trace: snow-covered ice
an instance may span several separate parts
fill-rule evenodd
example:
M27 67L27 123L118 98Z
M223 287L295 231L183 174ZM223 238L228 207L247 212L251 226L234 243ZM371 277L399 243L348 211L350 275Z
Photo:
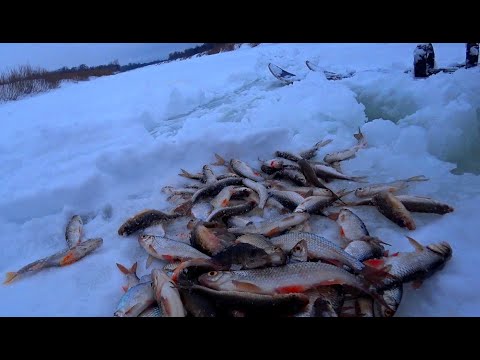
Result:
M416 291L408 285L396 316L480 316L480 283L475 264L480 258L477 230L480 207L480 68L461 69L452 74L442 73L417 81L403 71L412 68L414 44L262 44L254 48L242 47L236 51L153 66L77 84L65 84L60 89L14 102L0 104L2 127L0 134L0 221L1 237L0 272L15 271L27 264L66 248L65 227L70 216L78 212L85 220L85 238L102 237L105 244L95 252L71 266L49 269L0 287L0 316L112 316L126 280L114 263L129 266L139 259L139 275L144 275L146 254L133 236L125 238L118 236L117 230L126 218L145 208L170 209L161 187L186 183L185 179L178 176L180 168L195 172L215 160L213 154L238 158L258 167L257 158L270 158L277 149L298 151L326 137L334 141L320 151L318 157L356 144L353 135L360 126L369 146L341 165L345 173L368 177L369 182L383 182L423 174L431 181L411 184L404 193L429 196L453 206L456 210L448 215L414 214L418 230L408 232L385 219L372 208L362 207L353 209L364 221L371 234L386 240L397 251L412 251L404 235L408 234L422 243L447 241L453 246L453 257L444 269L429 279ZM439 68L464 61L466 44L433 44ZM323 74L310 71L305 65L306 59L326 70L340 72L357 71L354 77L338 81L327 81ZM267 66L270 62L300 77L301 81L286 86L273 77ZM353 187L353 183L343 182L338 184ZM331 228L325 235L336 236Z

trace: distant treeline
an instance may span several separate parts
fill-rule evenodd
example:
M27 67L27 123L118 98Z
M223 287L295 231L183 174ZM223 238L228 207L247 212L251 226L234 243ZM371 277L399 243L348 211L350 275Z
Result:
M220 52L231 51L237 48L244 43L204 43L203 45L197 46L193 48L189 48L182 51L177 51L169 54L168 60L171 61L173 60L189 58L195 55L200 54L210 55L215 54ZM260 43L250 43L251 46L254 47Z

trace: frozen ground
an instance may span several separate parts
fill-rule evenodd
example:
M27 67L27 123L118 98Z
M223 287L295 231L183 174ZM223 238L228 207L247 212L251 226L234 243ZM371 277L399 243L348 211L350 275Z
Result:
M183 183L185 179L177 176L180 168L198 172L202 165L214 161L213 153L239 158L257 167L257 157L267 158L277 149L296 150L309 146L325 137L334 139L318 156L353 145L355 141L352 135L360 126L368 141L369 147L342 165L345 172L367 176L372 183L423 174L431 179L427 182L412 184L406 193L430 196L453 205L456 211L445 216L414 214L418 229L408 234L422 243L449 241L453 248L453 258L444 269L414 291L408 285L397 316L480 316L480 284L475 265L480 257L480 248L476 231L480 206L480 68L436 75L424 80L415 80L403 71L412 67L414 44L264 44L254 48L144 68L79 84L68 84L57 90L19 101L0 105L2 128L0 135L0 225L1 231L0 272L14 271L31 262L65 248L64 232L67 221L72 214L79 213L86 219L85 237L103 237L102 248L70 267L49 269L0 288L0 316L111 316L122 294L121 287L126 281L114 263L129 265L138 260L143 275L146 256L134 237L120 238L116 230L126 218L145 208L169 209L170 205L160 190L163 186ZM364 207L357 210L372 234L382 237L398 251L411 251L404 230L383 219L375 210ZM464 61L464 44L434 44L438 66ZM339 81L327 81L322 74L308 71L305 59L332 71L357 70L356 77ZM304 79L289 86L283 85L270 74L266 66L270 61ZM336 236L332 228L325 233ZM339 184L354 187L354 183Z

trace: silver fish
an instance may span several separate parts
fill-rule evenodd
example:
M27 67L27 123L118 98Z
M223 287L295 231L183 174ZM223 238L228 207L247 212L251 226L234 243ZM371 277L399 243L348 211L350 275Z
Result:
M160 307L156 306L152 306L150 307L142 312L142 313L137 316L139 317L163 317L163 313Z
M338 217L336 221L340 228L340 235L351 241L360 239L365 236L370 236L365 224L363 222L355 213L350 210L346 208L342 208L338 214Z
M72 216L68 223L66 227L65 238L69 248L72 248L79 243L80 243L83 232L83 222L80 216L79 215L75 215L73 216Z
M363 134L359 128L359 133L354 135L358 142L356 145L348 149L332 153L326 155L323 160L327 163L332 163L346 160L354 158L358 150L366 147L367 145L366 139L365 139Z
M353 176L348 176L341 173L336 170L330 166L328 166L320 164L314 164L313 167L317 176L323 179L336 179L352 181L359 182L364 182L364 180L366 176L361 176L357 177Z
M244 196L248 195L252 193L251 189L247 187L227 186L218 193L215 197L210 203L216 209L223 208L229 206L230 200L232 198L235 196Z
M154 294L152 288L152 283L148 282L144 282L136 285L131 288L122 296L114 314L115 317L136 317L142 313L145 310L155 303Z
M397 180L387 183L383 183L373 184L355 189L355 195L361 198L370 197L385 191L394 193L407 187L409 182L418 181L428 181L429 179L422 175L417 175L419 176L414 176L407 179Z
M258 206L262 210L265 206L266 202L268 198L268 193L266 187L262 184L258 182L256 182L246 178L243 179L243 184L257 193L259 197L259 201Z
M370 236L366 236L364 237L353 241L349 243L347 247L344 249L346 253L350 254L361 262L369 259L378 258L384 256L385 250L382 244L386 244L378 239Z
M401 302L403 295L403 285L399 283L399 285L390 289L383 291L382 296L387 304L388 304L390 308L387 308L376 302L374 303L373 308L375 317L390 317L394 316Z
M213 171L210 167L209 165L204 165L202 169L203 173L203 181L208 185L213 183L217 181L217 178Z
M361 262L346 252L340 247L334 243L316 234L303 232L290 232L279 236L271 238L270 242L274 245L279 247L286 252L290 251L297 245L300 240L305 240L307 245L308 253L308 258L314 260L323 260L337 263L349 266L351 268L356 272L360 272L366 267Z
M308 248L307 243L305 240L301 240L290 250L289 255L289 263L305 262L308 261Z
M178 290L175 285L167 275L162 271L158 269L154 269L151 274L153 282L153 291L154 297L162 311L165 317L185 317L186 313Z
M237 174L243 177L256 181L260 181L260 182L265 180L259 172L255 171L248 165L244 162L240 160L236 159L231 159L230 161L230 165L236 174Z
M294 209L294 213L303 213L318 214L323 215L322 210L332 205L336 200L333 196L328 197L320 196L311 196L306 198Z
M202 253L191 246L183 242L172 240L167 238L150 235L141 235L138 240L140 245L147 251L147 253L157 259L169 261L179 260L183 261L196 258L200 258L209 259L210 257Z
M242 184L242 177L237 178L229 177L224 179L217 181L198 190L192 197L191 201L194 203L201 198L208 196L215 196L224 188L231 185L238 185Z
M268 192L270 196L271 196L286 208L292 211L306 199L294 191L283 191L279 190L269 189Z
M280 177L288 179L292 181L298 185L305 186L307 186L307 180L303 174L300 170L292 169L283 169L281 170L276 172L270 177L275 178Z
M15 272L7 272L4 284L8 284L21 277L29 273L37 272L47 268L68 266L80 260L100 247L103 243L103 238L94 238L86 240L71 248L57 253L40 260L31 263L23 267L19 270Z
M253 209L257 204L255 201L248 201L241 204L217 209L213 210L211 214L207 217L206 221L210 221L227 216L231 216L243 214L247 213Z
M256 224L252 224L244 227L236 228L230 228L228 231L235 234L261 234L270 237L275 236L280 234L289 228L296 225L300 224L309 219L309 214L305 213L298 213L263 222Z

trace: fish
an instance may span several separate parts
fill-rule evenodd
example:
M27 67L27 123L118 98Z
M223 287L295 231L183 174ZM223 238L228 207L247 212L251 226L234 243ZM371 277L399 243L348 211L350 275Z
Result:
M203 175L203 182L204 182L208 185L213 183L217 181L217 178L213 171L210 167L209 165L204 165L202 169Z
M168 214L158 210L147 209L140 212L128 219L119 227L118 232L119 236L128 236L136 232L157 224L163 221L174 219L180 216L179 214Z
M155 300L151 282L144 282L136 285L129 289L122 297L114 313L114 317L137 317L144 311L150 307L155 303Z
M213 210L207 218L206 221L208 222L225 217L244 214L249 212L254 209L258 202L250 200L241 204L217 209Z
M163 317L163 313L160 307L156 306L151 306L138 315L138 317Z
M103 238L92 238L81 242L72 248L55 253L55 254L31 263L23 267L19 270L15 272L7 272L4 284L9 284L30 273L36 273L44 269L55 267L61 267L70 265L78 261L98 249L103 243Z
M313 168L317 176L323 179L335 179L351 181L358 182L365 182L365 180L366 176L348 176L341 173L336 170L330 166L328 166L321 164L314 164Z
M330 191L337 200L340 200L340 197L328 187L319 179L318 178L315 172L315 171L308 161L304 159L301 160L297 162L300 166L303 173L308 181L308 182L317 187L326 189Z
M268 254L270 262L270 266L277 266L285 264L287 260L287 256L283 250L280 247L272 245L265 236L258 234L245 234L238 237L235 241L236 244L243 243L252 245L258 248L262 249Z
M332 205L336 200L333 196L328 197L320 196L310 196L306 198L294 209L293 213L305 213L323 215L325 216L322 211L326 208Z
M267 193L276 200L286 208L292 211L303 202L305 198L299 194L293 191L283 191L279 190L269 189Z
M441 203L433 199L427 197L406 195L396 195L396 197L405 207L408 211L412 212L429 213L433 213L443 215L454 211L454 208L447 204Z
M137 262L135 262L130 269L126 268L123 264L116 263L116 265L121 272L126 275L127 279L127 285L122 287L123 291L125 292L129 290L132 287L138 284L139 283L139 279L136 273L137 266Z
M209 298L221 308L227 308L241 310L252 317L259 316L263 317L268 316L293 314L303 309L308 303L308 297L300 293L267 295L254 293L234 291L220 291L199 285L194 285L189 288Z
M348 285L365 293L372 296L384 306L389 307L373 286L359 277L333 265L316 262L303 262L299 263L289 264L280 267L248 270L230 271L210 271L199 276L198 280L201 285L217 290L226 291L235 291L269 295L295 293L302 293L312 288L324 285Z
M302 240L306 241L308 257L311 260L323 260L332 263L346 265L357 273L361 273L365 266L364 264L346 252L338 245L320 236L313 233L299 232L291 232L275 237L271 237L270 242L274 245L280 247L284 252L289 252Z
M407 179L397 180L387 183L372 184L364 187L357 188L355 191L355 195L360 198L371 197L381 192L385 191L394 193L407 187L409 182L418 181L428 181L429 179L422 175L417 175L419 176L414 176Z
M331 196L332 192L326 189L314 187L294 186L275 180L267 180L266 183L270 188L269 190L276 189L284 191L290 191L295 192L299 194L303 197L314 196ZM343 189L342 192L343 194Z
M154 297L159 307L160 306L165 317L185 317L186 313L178 290L175 285L167 275L162 271L158 269L154 269L151 274L153 282L153 291Z
M300 154L299 154L301 158L308 160L314 157L319 149L329 144L334 140L331 139L326 139L328 140L323 140L318 142L311 148L300 152Z
M246 243L239 243L229 247L211 257L211 261L219 264L226 270L231 270L252 269L269 266L271 262L268 254L262 249Z
M385 249L382 244L390 245L377 238L368 236L364 236L358 240L351 241L344 250L344 251L360 261L360 262L364 262L366 260L375 258L379 258L384 257Z
M222 251L228 247L234 244L236 237L224 228L209 228L205 226L205 223L199 222L194 226L190 240L191 245L195 248L199 250L203 253L210 255L214 255Z
M331 286L325 286L319 287L315 289L318 295L318 296L313 305L313 310L312 317L338 317L344 303L344 299L345 295L342 286L338 285Z
M230 165L234 172L242 177L250 179L254 181L260 182L265 180L263 176L258 172L252 169L249 165L242 161L237 159L231 159L230 161Z
M179 173L178 175L183 177L195 180L203 181L204 178L204 174L203 173L199 173L193 174L183 169L180 169L181 171L180 175Z
M76 215L72 216L68 223L66 227L65 238L69 248L73 248L75 246L80 243L82 235L83 235L83 223L82 219L79 215Z
M171 262L177 260L185 261L186 260L198 258L209 259L210 257L194 248L186 243L152 235L140 235L138 239L139 244L144 248L151 257L162 260L170 261ZM151 263L150 257L147 263L147 267Z
M346 160L354 158L358 150L367 147L367 142L363 134L359 128L359 132L353 136L358 140L357 145L356 145L348 149L332 153L327 154L324 158L324 162L328 163L332 163Z
M295 184L303 186L307 186L307 180L303 173L299 170L295 169L282 169L270 175L269 180L280 177L288 179L295 183Z
M337 217L336 221L340 228L340 235L345 238L352 241L360 239L365 236L370 236L366 226L362 220L352 211L346 208L342 208L338 214L330 214L330 218Z
M217 317L218 315L217 307L215 302L204 294L196 289L191 287L179 287L179 291L184 307L188 314L194 317Z
M262 209L264 208L269 195L266 188L263 184L251 180L246 178L242 179L244 185L253 190L258 194L259 198L258 206L261 210Z
M262 164L261 165L261 170L265 173L270 175L277 171L281 170L284 168L292 169L296 169L299 170L300 168L296 161L292 161L284 158L273 158L275 159L265 160L260 160Z
M308 261L308 248L307 243L305 240L301 240L290 250L289 255L289 263L306 262Z
M244 227L229 228L228 231L235 234L260 234L265 236L270 237L276 236L282 233L289 228L304 222L310 218L310 215L307 213L296 213L293 214L266 221L260 222L262 223L248 225Z
M231 216L233 217L229 217L227 221L228 227L241 227L246 226L253 223L250 217L238 216Z
M396 224L401 227L407 228L409 230L415 230L416 226L415 222L411 214L405 207L394 195L389 192L384 191L375 195L372 199L373 203L379 212L387 218Z
M434 243L424 246L419 243L414 239L407 236L408 241L415 248L415 252L399 252L380 259L371 259L364 262L366 265L376 268L389 266L388 272L395 277L383 279L382 286L377 289L381 290L385 290L401 283L413 282L414 287L418 288L425 279L429 278L434 274L443 268L452 257L453 251L450 245L446 242Z
M231 186L227 186L220 191L211 201L210 204L216 209L227 207L230 203L230 199L235 195L248 195L251 193L251 189L245 187Z
M197 190L190 200L194 203L198 200L204 197L209 196L214 196L218 194L223 188L232 185L242 185L242 177L229 177L221 180L218 180L215 182Z
M394 316L400 305L403 295L403 284L396 285L397 286L387 290L383 291L382 296L387 304L389 305L389 308L386 308L380 304L376 302L373 305L373 312L375 317L390 317Z

